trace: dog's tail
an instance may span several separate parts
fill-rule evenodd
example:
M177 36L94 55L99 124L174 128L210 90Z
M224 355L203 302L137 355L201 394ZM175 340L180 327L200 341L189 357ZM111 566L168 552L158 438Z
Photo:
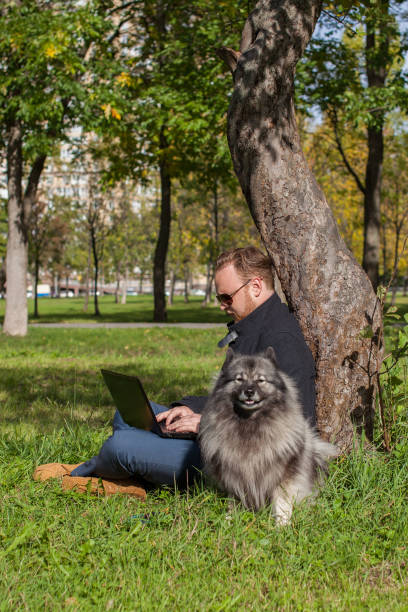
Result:
M334 445L321 439L317 434L314 438L313 453L313 457L315 468L317 473L320 472L323 474L327 474L327 468L329 460L333 458L338 457L340 453L339 449Z

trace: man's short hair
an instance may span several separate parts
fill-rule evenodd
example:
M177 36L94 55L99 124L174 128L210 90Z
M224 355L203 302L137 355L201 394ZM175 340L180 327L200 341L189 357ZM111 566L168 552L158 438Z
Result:
M229 265L232 264L240 277L245 281L257 276L261 276L269 289L274 289L274 277L272 263L271 259L265 255L257 248L253 246L247 246L245 247L231 249L220 254L217 259L215 270L216 272Z

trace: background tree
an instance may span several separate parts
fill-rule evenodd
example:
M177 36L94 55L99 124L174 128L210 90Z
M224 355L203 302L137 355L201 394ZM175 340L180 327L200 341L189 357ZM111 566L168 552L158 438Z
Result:
M363 255L364 229L364 213L361 203L361 194L354 179L348 171L337 148L332 127L329 120L326 118L320 123L312 125L307 121L303 121L301 136L304 152L309 165L325 195L328 203L335 217L341 235L346 244L358 261L362 261ZM348 159L358 173L363 175L367 157L362 152L365 148L365 136L360 129L346 131L343 140L343 147Z
M5 294L6 272L6 267L5 262L7 239L7 201L0 199L0 294L3 298Z
M219 61L212 50L221 36L230 35L242 14L242 8L233 3L197 2L191 4L183 1L169 2L162 0L141 3L133 2L127 3L122 20L128 26L126 49L128 68L127 78L116 79L113 83L111 106L119 110L121 121L110 121L113 131L109 138L109 155L113 177L148 175L151 170L159 172L161 187L160 212L160 224L154 259L154 320L165 320L166 316L164 287L171 218L171 186L173 180L181 180L199 168L208 154L215 157L217 151L206 146L214 127L220 132L219 125L226 108L227 82L224 75L219 75ZM117 146L112 150L112 136ZM126 16L128 10L132 15Z
M407 271L408 253L403 251L404 241L408 235L408 178L406 172L408 160L407 153L408 135L403 133L396 133L391 132L387 134L389 140L388 153L384 165L384 172L382 188L382 199L383 203L381 232L382 236L384 276L387 282L392 277L392 304L395 303L398 285L401 283L400 270Z
M306 85L309 101L316 103L329 119L333 130L336 145L346 168L355 181L364 199L364 233L363 266L376 290L379 281L381 180L384 154L384 129L387 113L399 105L406 108L406 79L403 72L404 56L407 48L399 28L399 12L407 3L403 1L377 0L357 3L338 21L326 16L324 29L321 36L313 40L306 55L305 71L301 71L301 75L309 77L300 81ZM359 124L365 128L367 156L364 173L353 165L347 155L344 139L351 127Z
M50 2L31 0L19 0L14 2L3 3L0 12L2 23L0 34L0 131L1 146L6 150L8 195L7 292L6 310L3 331L12 335L24 335L27 330L27 306L26 289L28 234L27 224L31 209L35 202L39 182L46 158L52 151L58 141L66 137L69 131L79 118L92 118L92 113L87 112L87 102L93 102L90 94L98 84L97 76L110 60L108 31L111 23L105 19L106 7L100 2L79 3L74 0L54 0Z
M68 239L68 226L62 215L47 206L46 201L40 200L32 207L28 221L29 243L29 259L33 273L34 281L33 286L34 308L34 317L39 318L38 303L38 289L40 270L41 266L49 260L56 257L60 258L64 250L64 246Z
M113 208L112 202L110 198L111 193L101 191L97 181L97 176L93 175L89 183L89 188L88 201L86 215L86 222L89 238L89 243L93 261L93 280L94 312L95 316L100 316L99 302L98 298L99 292L99 280L101 264L103 260L106 238L110 230L111 223L110 218Z

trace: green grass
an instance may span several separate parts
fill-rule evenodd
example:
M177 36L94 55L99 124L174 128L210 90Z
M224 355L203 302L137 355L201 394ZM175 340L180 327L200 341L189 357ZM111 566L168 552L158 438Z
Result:
M99 498L73 493L63 493L58 482L36 483L30 477L37 464L55 461L75 463L92 456L109 433L113 407L98 371L103 366L140 374L151 398L164 404L187 393L205 393L212 376L222 362L225 352L215 347L222 330L146 329L36 329L31 329L27 338L0 337L1 370L0 375L0 610L203 610L408 610L408 553L406 533L408 518L408 444L403 442L392 455L359 451L332 464L327 484L314 505L305 503L296 508L291 527L277 528L268 508L254 515L200 484L186 492L163 489L152 490L144 503L130 498Z
M95 317L94 312L93 298L90 299L87 313L83 311L84 298L62 298L58 299L42 298L38 299L39 319L33 319L34 306L32 298L28 300L29 322L51 323L60 322L68 323L83 322L151 322L153 318L153 297L148 295L128 296L126 304L115 304L113 296L104 296L99 298L100 317ZM175 296L174 305L168 308L168 322L197 322L224 323L228 320L225 314L221 312L218 306L210 305L202 308L202 297L191 297L190 302L186 304L181 296ZM0 300L0 322L4 320L5 300Z
M401 316L407 313L408 313L408 295L405 296L401 293L397 293L396 300L396 305L398 309L398 312ZM390 301L390 293L389 295L389 299L387 301L387 305Z
M29 323L91 323L95 322L114 323L151 322L153 318L153 297L149 295L140 295L138 296L127 296L127 304L115 304L113 296L106 296L98 297L101 317L95 317L94 310L93 297L90 298L87 312L83 311L84 298L62 298L58 299L44 298L38 299L39 319L33 319L34 305L32 298L28 300ZM189 303L185 303L183 297L175 296L174 305L167 308L169 323L187 322L196 323L206 322L211 323L225 323L228 319L226 315L220 311L218 305L211 304L206 307L202 307L202 297L191 296ZM398 293L397 301L398 312L402 315L408 312L408 297ZM4 322L5 300L0 300L0 323Z

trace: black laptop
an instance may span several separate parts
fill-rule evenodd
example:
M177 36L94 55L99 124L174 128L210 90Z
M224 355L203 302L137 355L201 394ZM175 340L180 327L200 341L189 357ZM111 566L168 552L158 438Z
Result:
M145 430L152 431L165 438L196 439L196 433L180 433L167 430L164 423L158 422L145 392L141 382L138 377L102 369L101 373L114 401L115 405L123 419L130 426Z

